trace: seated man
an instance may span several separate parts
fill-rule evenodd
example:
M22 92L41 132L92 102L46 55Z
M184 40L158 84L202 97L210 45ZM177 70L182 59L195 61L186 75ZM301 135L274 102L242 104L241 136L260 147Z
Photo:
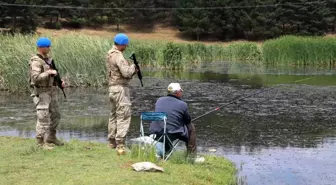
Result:
M155 112L167 112L167 128L166 132L167 132L172 142L177 139L184 141L186 144L188 155L191 154L196 155L196 141L195 128L191 122L191 118L188 112L187 104L181 100L183 90L181 88L179 83L171 83L168 87L168 95L164 97L158 99L155 105ZM156 140L163 134L164 130L164 126L162 122L153 121L150 126L150 130L151 134L157 134ZM171 146L168 143L166 138L166 142L165 151L167 152L171 150ZM163 138L159 141L162 142Z

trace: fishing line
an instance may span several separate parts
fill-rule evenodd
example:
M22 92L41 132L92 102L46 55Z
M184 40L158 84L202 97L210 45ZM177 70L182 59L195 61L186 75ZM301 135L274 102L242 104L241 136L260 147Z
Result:
M250 97L264 92L269 91L276 88L277 87L281 85L277 85L268 89L261 89L254 93L252 93L248 95L237 99L220 106L216 107L216 108L209 111L191 120L191 122L193 122L209 114L218 110L219 110L224 107L235 103L239 101ZM311 78L307 78L295 81L292 83L295 83L307 80L314 78L316 77L309 77Z

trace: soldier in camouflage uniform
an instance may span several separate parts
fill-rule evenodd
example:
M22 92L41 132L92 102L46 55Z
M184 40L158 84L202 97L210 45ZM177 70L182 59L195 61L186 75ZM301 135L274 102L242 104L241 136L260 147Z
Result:
M124 34L117 34L114 39L114 46L109 52L108 50L106 68L107 66L107 74L109 89L109 97L111 106L111 110L108 127L108 134L109 146L112 148L117 148L117 154L125 154L125 138L129 129L130 124L131 120L131 105L129 87L129 82L132 78L137 72L135 65L133 64L130 65L123 55L123 52L126 48L128 44L128 37Z
M29 79L32 95L33 101L36 108L37 114L36 137L38 145L48 149L53 149L52 144L59 146L65 144L57 139L56 134L56 129L59 123L60 119L60 115L59 108L57 102L56 91L56 87L54 82L54 78L57 74L57 71L49 68L51 59L48 55L50 50L51 41L47 38L40 38L37 42L38 54L34 56L30 59L29 66ZM62 85L64 87L64 81Z

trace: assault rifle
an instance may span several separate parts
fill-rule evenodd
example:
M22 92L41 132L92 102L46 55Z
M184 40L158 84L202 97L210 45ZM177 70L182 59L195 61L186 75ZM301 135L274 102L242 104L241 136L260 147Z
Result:
M137 70L138 70L137 74L139 79L141 83L142 88L143 87L142 76L142 74L138 63L136 59L136 57L134 53L132 53L132 55L130 57L131 61L132 59L135 65Z
M59 73L56 67L53 58L50 64L46 60L44 57L39 54L36 55L43 60L49 67L50 65L50 68L57 71L57 75L55 76L55 80L57 84L57 85L62 91L65 98L66 98L66 93L65 95L64 89L62 85L62 81Z

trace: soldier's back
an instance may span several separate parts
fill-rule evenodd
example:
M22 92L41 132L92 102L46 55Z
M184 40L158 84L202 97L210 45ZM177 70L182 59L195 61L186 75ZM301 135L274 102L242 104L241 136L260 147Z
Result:
M119 85L128 86L131 79L134 72L131 67L127 61L124 57L123 54L114 47L112 49L108 51L107 58L107 62L106 67L107 65L107 77L109 86L115 85Z

